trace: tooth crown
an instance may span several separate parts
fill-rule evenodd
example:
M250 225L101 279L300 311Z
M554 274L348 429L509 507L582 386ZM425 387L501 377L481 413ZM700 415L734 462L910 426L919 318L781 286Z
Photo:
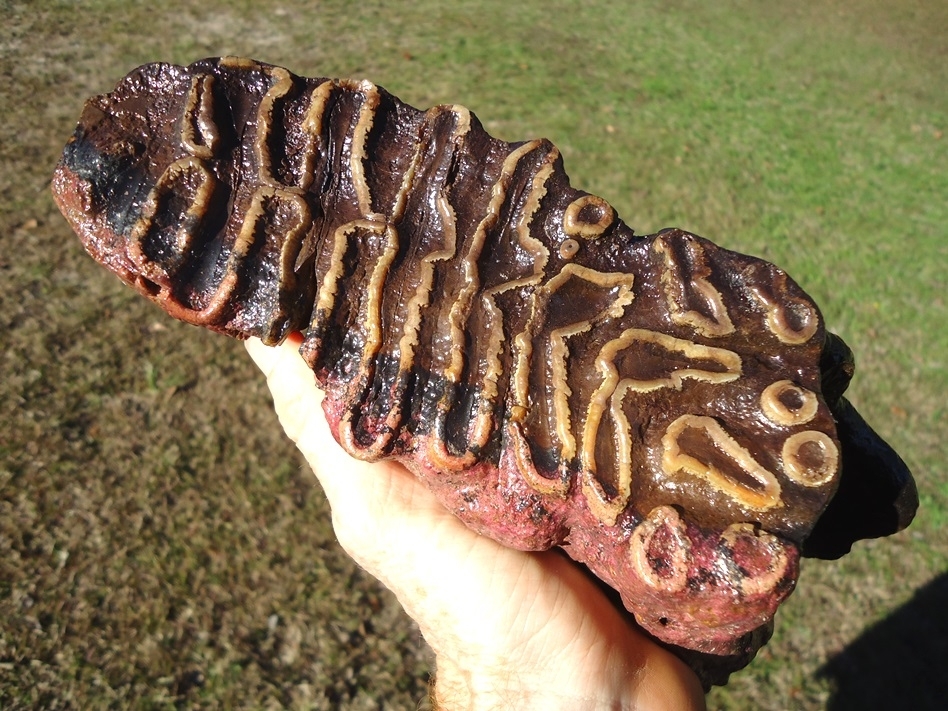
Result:
M678 229L637 237L604 199L571 188L558 150L545 139L511 144L490 137L470 111L455 105L417 111L369 82L299 78L282 68L226 57L188 66L148 65L127 76L111 94L91 99L54 179L58 201L93 255L172 315L228 334L278 343L292 330L304 333L302 352L327 394L326 411L338 440L354 457L399 457L471 526L512 546L538 549L569 541L567 551L616 588L644 628L675 645L732 654L743 636L766 624L795 581L799 548L836 488L841 457L832 416L821 395L822 318L809 297L776 266L725 250Z

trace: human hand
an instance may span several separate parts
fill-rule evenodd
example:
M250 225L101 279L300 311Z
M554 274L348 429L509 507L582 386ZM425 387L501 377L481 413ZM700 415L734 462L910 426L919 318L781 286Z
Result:
M333 528L342 547L362 566L392 590L419 627L437 657L433 701L438 709L674 709L678 711L704 708L704 698L697 677L682 661L653 642L633 625L571 560L554 551L527 553L509 549L468 529L401 465L390 460L372 463L351 459L333 439L321 407L322 394L315 386L313 375L297 351L298 341L270 349L255 339L247 342L247 350L266 376L281 424L312 466L331 504Z

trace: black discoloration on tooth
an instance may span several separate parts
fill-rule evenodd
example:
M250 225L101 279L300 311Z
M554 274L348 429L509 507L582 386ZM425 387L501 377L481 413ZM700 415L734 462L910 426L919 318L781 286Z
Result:
M842 338L832 332L827 332L820 361L822 394L825 400L832 408L838 402L847 388L855 372L855 365L854 354Z
M803 546L803 554L808 557L828 559L836 559L848 553L855 541L887 536L908 526L914 517L919 504L918 493L912 474L901 458L883 439L879 437L845 398L841 398L833 409L841 445L842 471L839 488Z
M142 147L131 142L116 146L112 152L104 152L88 139L81 125L63 151L62 164L91 186L91 196L95 203L95 209L104 211L109 224L116 234L126 235L138 219L142 201L149 187L144 183L145 174L137 167Z

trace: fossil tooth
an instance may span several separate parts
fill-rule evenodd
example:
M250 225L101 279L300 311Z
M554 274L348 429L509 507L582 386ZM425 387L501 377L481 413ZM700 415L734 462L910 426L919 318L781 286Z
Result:
M275 345L292 332L303 333L302 352L326 394L325 410L337 440L356 458L397 458L471 527L518 549L541 549L566 542L568 553L615 589L643 628L680 651L712 681L722 678L699 655L718 655L730 670L748 660L764 640L776 609L794 587L801 551L838 556L858 537L887 535L908 524L918 502L913 481L904 464L841 397L853 370L848 349L826 329L817 306L790 277L770 263L726 250L680 229L636 236L606 200L571 187L558 150L546 139L510 144L487 135L476 117L459 105L416 110L370 82L299 77L280 67L227 57L181 66L153 63L134 70L111 93L90 99L56 170L52 188L60 208L93 257L174 317L239 338L255 336ZM847 497L831 507L831 521L817 525L841 483Z

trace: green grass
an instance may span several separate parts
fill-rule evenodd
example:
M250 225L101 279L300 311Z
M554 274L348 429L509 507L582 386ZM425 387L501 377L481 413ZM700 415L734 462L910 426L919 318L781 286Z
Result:
M461 102L474 110L492 133L509 140L546 135L560 147L574 184L608 198L639 233L676 225L780 264L821 303L828 324L851 344L859 361L851 397L870 422L901 452L917 476L923 507L912 529L890 540L863 544L839 563L807 562L797 591L778 614L776 637L753 664L708 698L713 708L848 708L858 698L841 675L818 671L841 651L850 650L878 707L936 708L939 702L925 658L946 618L912 596L948 570L948 454L945 397L948 387L948 317L945 300L948 254L948 67L944 53L945 3L821 0L783 5L750 0L639 2L320 3L306 8L239 2L179 2L163 4L45 2L0 2L0 297L4 376L0 382L0 706L7 708L179 708L183 707L410 708L424 695L426 660L422 641L395 603L335 548L322 495L278 430L261 384L237 345L167 320L91 263L54 209L46 188L53 165L87 95L106 90L133 66L158 59L186 63L207 55L240 54L288 66L300 74L369 77L416 106ZM901 632L888 626L902 606L933 623L918 632L910 665L895 655ZM861 640L871 640L880 658L910 677L905 687L860 656Z

